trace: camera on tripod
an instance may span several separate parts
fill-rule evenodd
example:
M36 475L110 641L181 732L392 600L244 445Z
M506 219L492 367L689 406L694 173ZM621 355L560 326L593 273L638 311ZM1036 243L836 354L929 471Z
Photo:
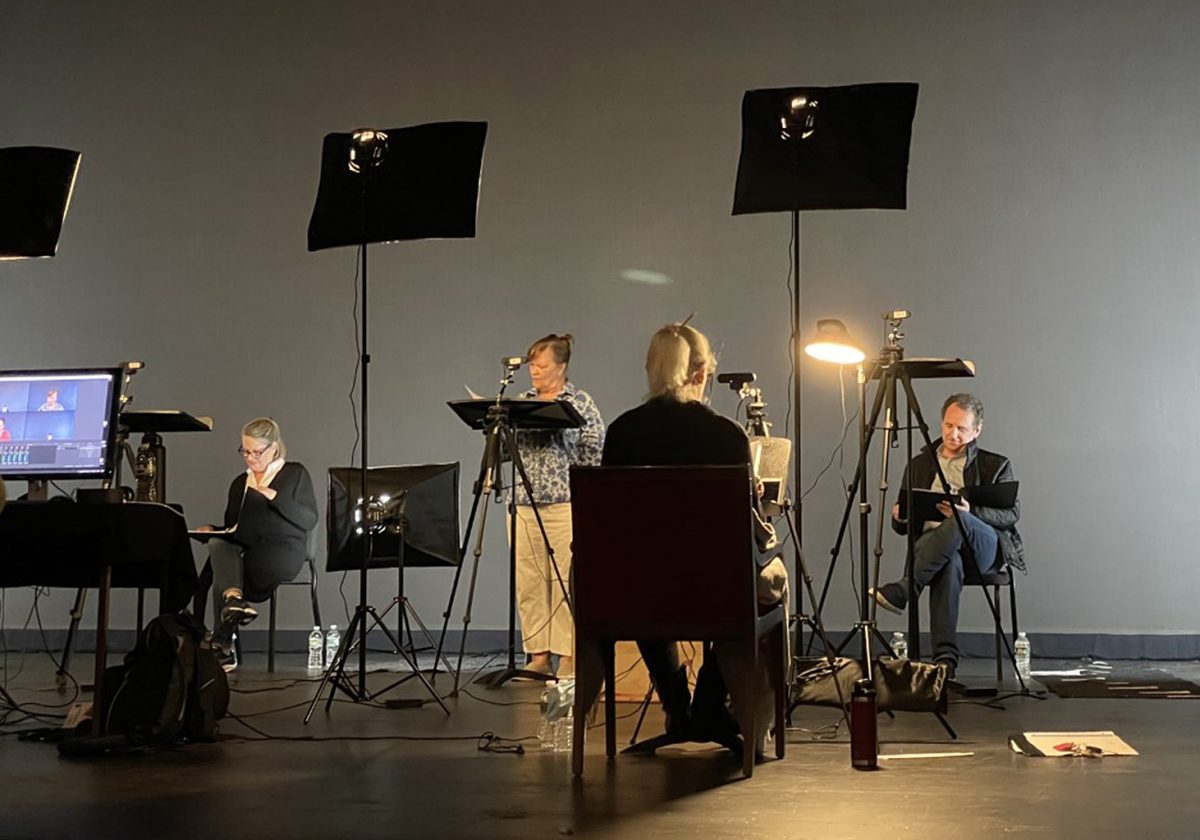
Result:
M746 390L746 386L756 381L756 374L752 372L732 372L728 373L722 373L717 375L717 382L721 384L728 384L733 391L745 396L742 392Z

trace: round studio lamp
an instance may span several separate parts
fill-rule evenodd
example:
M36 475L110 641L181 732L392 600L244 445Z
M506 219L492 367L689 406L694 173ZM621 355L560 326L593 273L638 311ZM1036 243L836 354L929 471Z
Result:
M780 138L785 141L794 139L806 140L814 134L819 106L819 101L798 93L788 98L780 118Z
M835 319L820 319L817 323L817 336L805 346L805 353L818 360L840 364L856 364L864 360L866 354L850 334L842 321Z
M366 173L380 165L386 155L388 148L388 136L386 132L374 129L365 129L359 129L352 133L348 153L348 167L350 171L356 174Z

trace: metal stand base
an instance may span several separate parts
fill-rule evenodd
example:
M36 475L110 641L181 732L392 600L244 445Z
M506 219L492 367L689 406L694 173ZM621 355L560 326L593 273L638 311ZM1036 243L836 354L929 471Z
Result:
M356 703L369 701L406 680L416 676L447 716L450 710L432 684L428 681L415 662L383 622L378 612L369 605L359 605L356 609L334 659L325 673L304 717L304 724L308 723L327 683L329 687L325 708L327 714L332 706L337 691L341 690L351 700ZM366 686L361 674L358 687L347 674L345 668L350 653L361 643L365 644L371 630L377 627L387 636L393 647L409 665L413 673L402 680L374 694L361 690L359 686ZM361 642L355 639L356 633L360 633ZM366 625L368 615L372 621Z
M505 668L479 677L474 681L479 684L491 689L499 688L509 681L515 679L524 679L534 681L548 681L557 679L554 673L546 673L518 668Z
M394 609L399 608L400 614L397 631L402 641L406 631L408 638L407 646L398 645L394 652L403 656L409 663L415 663L419 650L435 650L435 657L431 671L431 677L435 677L439 672L438 665L439 661L444 665L446 674L456 674L447 658L436 643L430 631L421 618L409 599L405 596L395 596L379 616L380 625ZM412 627L414 622L428 644L424 647L419 649L414 644ZM399 685L415 677L417 672L415 671L390 685L373 695L378 696Z

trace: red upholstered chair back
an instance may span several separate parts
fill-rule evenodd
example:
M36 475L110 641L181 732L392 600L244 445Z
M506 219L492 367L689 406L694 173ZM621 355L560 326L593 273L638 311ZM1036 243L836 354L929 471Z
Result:
M751 506L753 489L749 466L643 467L572 467L571 472L575 630L581 639L732 639L753 635L757 615L753 534Z

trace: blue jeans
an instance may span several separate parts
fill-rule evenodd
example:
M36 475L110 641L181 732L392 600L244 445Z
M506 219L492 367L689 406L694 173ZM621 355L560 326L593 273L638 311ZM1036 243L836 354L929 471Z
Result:
M914 550L913 579L917 595L926 587L930 587L930 631L934 659L957 663L960 655L957 639L959 603L964 577L964 564L971 562L964 557L963 535L952 516L917 538ZM998 537L995 529L968 512L960 512L960 518L981 575L996 567L998 558ZM901 581L906 589L908 581Z

